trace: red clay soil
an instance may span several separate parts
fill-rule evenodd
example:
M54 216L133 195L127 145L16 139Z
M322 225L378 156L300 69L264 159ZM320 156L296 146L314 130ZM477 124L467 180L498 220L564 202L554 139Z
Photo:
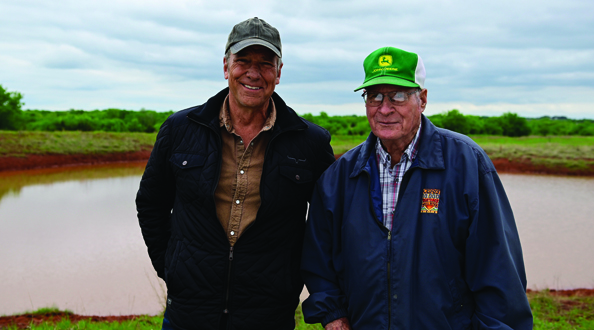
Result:
M84 154L62 155L58 154L38 155L28 155L25 157L0 157L0 171L23 170L66 166L104 164L109 163L126 162L148 160L151 151L145 151L118 153L100 154Z
M507 159L491 159L498 172L503 173L520 173L543 174L565 175L578 176L594 176L594 168L592 165L588 168L581 168L577 169L573 168L555 167L553 168L527 162L511 161Z
M31 323L38 325L44 322L58 323L63 319L67 319L74 323L84 320L95 322L119 322L136 319L140 315L109 316L85 316L63 312L47 312L49 313L35 314L27 314L8 316L0 316L0 330L11 326L15 326L20 329L25 329L29 328Z
M590 297L594 296L594 289L590 289L580 288L581 289L563 290L559 290L551 289L549 290L549 294L554 296L569 297ZM534 291L528 288L527 293L534 292Z
M594 176L594 167L583 169L570 169L560 167L552 168L527 162L511 161L507 159L492 159L493 164L499 173L510 173L533 174L545 174L560 175L583 176ZM336 160L343 155L342 154L335 155Z
M64 155L55 154L43 155L29 155L25 157L0 157L0 171L10 171L67 166L82 165L105 164L110 163L140 161L148 160L151 151L139 151L137 152L101 154L86 154ZM493 162L498 172L503 173L520 173L543 174L586 176L594 176L594 166L586 169L551 168L535 164L512 161L505 159L493 159ZM335 155L337 160L342 154Z

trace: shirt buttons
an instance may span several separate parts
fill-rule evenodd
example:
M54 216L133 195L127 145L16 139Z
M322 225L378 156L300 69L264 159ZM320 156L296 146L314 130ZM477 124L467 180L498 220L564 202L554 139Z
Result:
M393 299L397 299L397 295L395 293L393 296Z
M244 174L245 173L244 170L240 170L240 174Z
M234 231L231 231L230 234L231 235L233 236L235 233Z
M236 204L240 204L240 200L236 200L235 202Z
M183 166L187 165L187 161L184 160L182 163Z

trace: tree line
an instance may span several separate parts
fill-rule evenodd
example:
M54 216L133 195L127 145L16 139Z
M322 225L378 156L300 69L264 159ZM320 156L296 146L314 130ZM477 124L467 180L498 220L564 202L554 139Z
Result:
M462 114L456 109L442 113L428 116L432 123L438 127L444 128L467 135L500 135L514 137L533 135L539 135L544 136L551 135L564 136L569 135L594 136L594 120L584 119L579 120L569 119L565 117L552 117L546 116L538 118L523 118L514 113L509 112L499 116L479 116ZM366 116L331 116L323 112L316 116L307 113L304 118L329 130L332 135L367 135L370 131Z
M21 94L17 92L9 92L0 85L0 129L7 130L50 131L95 131L118 132L145 132L150 133L158 131L160 126L173 111L161 112L143 109L139 111L116 109L95 110L91 111L78 110L58 111L36 110L22 110L23 103ZM492 117L461 114L456 108L449 111L427 117L437 126L464 134L479 135L500 135L514 137L532 135L571 135L594 136L594 120L585 119L577 120L560 117L523 118L514 113L509 112L502 115ZM367 135L370 130L366 117L353 115L341 116L330 116L322 111L319 115L305 114L304 118L327 129L333 135Z
M161 112L143 109L139 111L116 109L95 110L91 111L77 110L72 109L67 111L29 110L22 110L22 94L15 92L9 92L0 85L0 129L7 130L46 131L94 131L117 132L143 132L150 133L158 131L160 126L173 111Z

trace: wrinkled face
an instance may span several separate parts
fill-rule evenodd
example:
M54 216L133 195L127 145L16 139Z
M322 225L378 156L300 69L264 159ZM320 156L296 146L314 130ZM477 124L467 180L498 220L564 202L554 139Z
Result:
M250 108L257 109L268 105L269 100L274 91L275 87L280 81L280 77L282 65L277 68L278 57L269 49L261 46L251 46L242 50L236 54L230 54L229 59L224 58L224 75L228 82L230 90L230 102L246 108Z
M410 143L416 132L420 124L421 118L421 113L424 111L427 99L427 90L425 89L415 94L411 94L404 103L397 105L391 103L386 96L380 106L371 106L366 103L366 113L372 131L385 145L393 143ZM414 88L391 85L376 85L366 88L367 94L377 93L381 93L385 95L389 93L398 91L411 92Z

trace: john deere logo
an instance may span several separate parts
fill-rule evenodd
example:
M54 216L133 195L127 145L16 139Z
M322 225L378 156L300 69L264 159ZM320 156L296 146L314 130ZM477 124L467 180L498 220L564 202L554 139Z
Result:
M379 59L379 65L383 67L392 65L393 61L392 56L390 55L381 55Z

